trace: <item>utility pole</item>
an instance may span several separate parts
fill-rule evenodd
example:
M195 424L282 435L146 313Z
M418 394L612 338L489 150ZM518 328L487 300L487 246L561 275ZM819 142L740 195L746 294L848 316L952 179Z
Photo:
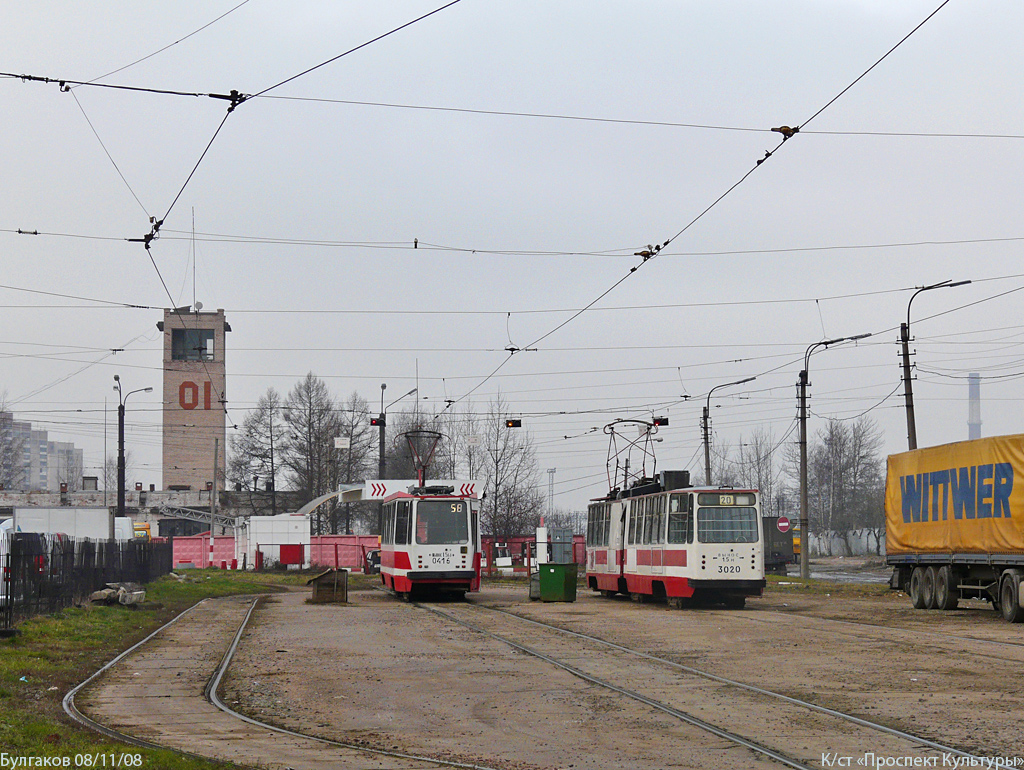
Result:
M901 339L904 384L905 388L905 399L908 433L908 448L911 450L918 449L914 408L909 347L910 335L910 313L912 302L917 295L925 291L941 288L950 288L970 284L970 279L953 283L950 279L938 283L918 288L911 297L908 303L906 324L901 323L900 333Z
M270 480L272 508L272 515L276 515L276 494L275 471L274 448L274 441L273 410L272 408L269 415L270 425Z
M705 460L705 480L707 486L711 486L710 443L709 437L710 429L709 425L710 421L710 404L711 394L717 389L734 385L744 384L755 380L756 376L732 382L716 385L709 390L705 407L703 409L703 437Z
M556 468L549 468L547 471L549 478L548 501L548 515L553 515L554 482L554 477L557 470Z
M909 327L907 323L901 323L900 332L902 347L902 355L903 377L905 389L905 400L908 442L908 449L913 450L917 448L916 424L915 419L912 386L911 369L909 349Z
M800 559L801 577L805 579L809 578L809 512L808 489L807 450L807 395L809 359L815 348L821 347L825 348L842 342L855 341L871 336L871 332L858 335L817 342L809 346L805 353L804 366L799 375L798 385L800 466L800 496L801 510L800 514L801 550Z
M213 566L214 561L215 521L216 512L217 490L217 481L219 446L219 438L214 437L214 451L213 474L212 488L210 502L210 533L209 566Z

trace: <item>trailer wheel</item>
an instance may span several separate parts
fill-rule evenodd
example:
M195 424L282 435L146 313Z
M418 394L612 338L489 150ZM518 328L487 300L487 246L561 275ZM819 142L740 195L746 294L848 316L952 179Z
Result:
M936 573L935 584L935 599L938 609L946 611L956 609L958 605L959 593L957 586L957 579L950 566L946 565L939 568Z
M919 566L914 568L910 577L908 594L915 609L925 609L927 605L924 600L922 588L923 588L925 570Z
M929 610L937 608L936 595L936 568L932 566L925 568L921 588L922 600L924 604L924 608Z
M1024 621L1024 610L1019 605L1018 598L1021 573L1015 570L1006 570L1003 575L1001 582L999 608L1004 619L1011 623L1019 623Z

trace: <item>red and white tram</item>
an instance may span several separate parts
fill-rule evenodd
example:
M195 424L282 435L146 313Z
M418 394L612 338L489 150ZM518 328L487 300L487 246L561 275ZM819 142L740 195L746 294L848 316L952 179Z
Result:
M588 508L586 576L589 587L607 596L626 593L635 599L665 599L679 608L691 604L718 603L741 608L748 596L761 596L765 584L761 517L758 490L690 486L688 472L663 472L655 479L643 479L628 489L591 502Z
M481 550L479 526L480 500L473 496L456 494L453 486L414 486L406 493L396 493L384 498L380 570L382 583L403 599L426 592L447 592L462 593L479 590L481 570Z

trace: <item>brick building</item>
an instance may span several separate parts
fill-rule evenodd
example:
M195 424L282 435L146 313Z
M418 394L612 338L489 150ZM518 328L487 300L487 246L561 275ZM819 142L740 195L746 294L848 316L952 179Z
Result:
M194 308L165 309L163 320L156 325L164 334L163 373L163 455L162 462L163 488L169 490L205 490L213 483L215 466L217 471L217 489L224 489L226 445L225 335L231 330L221 308L214 312L200 312L201 304Z

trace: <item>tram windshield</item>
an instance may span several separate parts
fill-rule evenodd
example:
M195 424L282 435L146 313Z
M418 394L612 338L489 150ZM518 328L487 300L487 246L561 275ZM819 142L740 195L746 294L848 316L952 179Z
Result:
M416 510L416 544L465 544L469 542L468 508L464 500L420 500Z
M697 531L698 541L702 543L752 543L758 541L757 511L754 507L722 507L708 508L700 507L697 516Z

